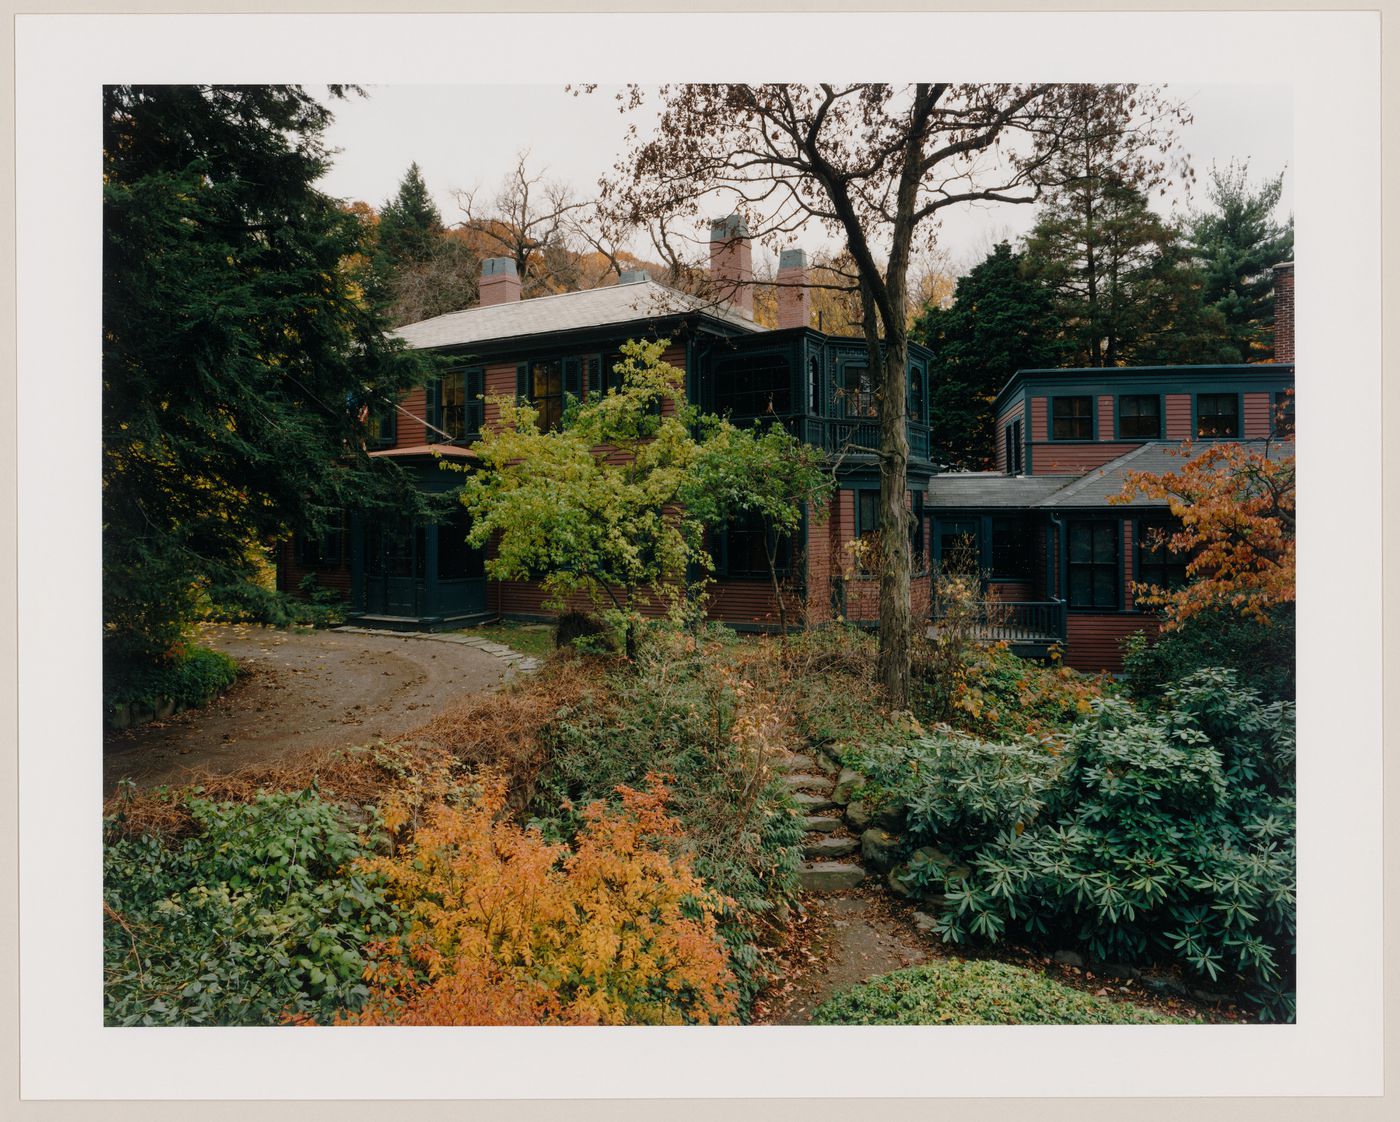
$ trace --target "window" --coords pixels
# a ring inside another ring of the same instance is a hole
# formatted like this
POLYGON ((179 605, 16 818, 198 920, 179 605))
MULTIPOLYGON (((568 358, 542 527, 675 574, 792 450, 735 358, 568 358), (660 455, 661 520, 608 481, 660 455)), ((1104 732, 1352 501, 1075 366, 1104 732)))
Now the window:
POLYGON ((1197 437, 1236 437, 1240 435, 1239 420, 1239 395, 1232 393, 1218 394, 1198 394, 1196 399, 1197 409, 1197 437))
POLYGON ((425 573, 425 525, 403 517, 370 521, 366 534, 366 571, 372 577, 424 578, 425 573))
POLYGON ((713 379, 714 411, 721 416, 754 417, 772 413, 786 414, 791 411, 791 377, 788 359, 780 354, 729 357, 717 363, 713 379))
POLYGON ((809 412, 814 415, 820 415, 822 411, 821 406, 821 366, 819 358, 814 356, 809 361, 809 412))
POLYGON ((911 421, 918 423, 924 423, 926 419, 925 412, 925 398, 924 371, 919 365, 911 365, 909 373, 910 384, 909 415, 911 421))
POLYGON ((432 423, 438 432, 430 433, 430 439, 464 440, 480 432, 483 404, 480 397, 484 391, 484 371, 479 366, 444 376, 432 389, 434 403, 432 423))
POLYGON ((991 573, 992 579, 1022 580, 1030 577, 1030 558, 1028 526, 1021 517, 1001 516, 992 519, 991 534, 992 542, 991 573))
POLYGON ((469 547, 465 541, 471 525, 466 509, 457 509, 437 528, 437 546, 438 580, 449 580, 484 577, 484 560, 483 551, 469 547))
POLYGON ((1159 395, 1125 395, 1118 398, 1118 415, 1119 433, 1120 438, 1161 439, 1161 399, 1159 395))
POLYGON ((1067 525, 1068 547, 1068 605, 1073 608, 1117 609, 1119 605, 1119 527, 1117 521, 1073 521, 1067 525))
POLYGON ((1172 535, 1180 529, 1179 524, 1165 520, 1143 520, 1138 523, 1137 550, 1137 582, 1165 589, 1179 588, 1186 583, 1186 558, 1168 548, 1168 543, 1172 535))
POLYGON ((925 526, 925 493, 917 490, 911 493, 912 503, 910 532, 914 572, 923 572, 927 568, 925 526))
POLYGON ((1283 436, 1294 436, 1294 394, 1292 390, 1275 392, 1273 396, 1273 434, 1283 436))
POLYGON ((950 574, 974 576, 980 571, 980 558, 978 532, 979 520, 974 518, 937 519, 939 567, 942 572, 950 574))
POLYGON ((868 366, 848 364, 842 368, 838 394, 842 402, 845 418, 876 417, 878 411, 876 396, 868 366))
POLYGON ((554 431, 561 427, 563 413, 564 395, 562 364, 560 360, 555 359, 530 363, 527 395, 532 405, 538 410, 537 425, 541 431, 554 431))
POLYGON ((1052 440, 1093 440, 1092 396, 1056 397, 1052 398, 1052 440))
POLYGON ((719 568, 722 574, 737 579, 770 579, 768 549, 773 546, 776 572, 780 578, 786 575, 791 563, 791 537, 779 536, 770 531, 761 517, 751 515, 733 521, 720 532, 719 539, 719 568))
POLYGON ((298 565, 304 568, 327 567, 339 567, 346 560, 345 547, 345 516, 343 511, 333 515, 322 535, 316 538, 303 534, 297 536, 298 565))
POLYGON ((385 404, 369 408, 364 414, 366 429, 366 444, 371 447, 379 447, 392 446, 396 439, 396 420, 397 410, 394 404, 385 404))

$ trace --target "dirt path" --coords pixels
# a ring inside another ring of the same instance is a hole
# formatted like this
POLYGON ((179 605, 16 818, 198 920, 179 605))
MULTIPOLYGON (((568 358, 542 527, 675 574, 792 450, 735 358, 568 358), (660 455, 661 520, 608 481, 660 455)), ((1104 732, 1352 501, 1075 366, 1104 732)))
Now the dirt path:
POLYGON ((806 911, 783 958, 785 982, 761 998, 755 1009, 755 1024, 799 1025, 810 1024, 812 1012, 835 992, 895 970, 929 961, 935 955, 927 937, 921 937, 908 920, 893 911, 882 887, 875 886, 826 895, 806 895, 803 902, 806 911))
POLYGON ((442 708, 466 694, 496 688, 508 672, 507 664, 488 652, 468 646, 382 634, 369 635, 324 631, 297 633, 247 625, 205 627, 198 641, 235 657, 246 671, 228 692, 209 706, 123 732, 108 732, 104 739, 104 790, 109 793, 126 776, 144 786, 179 782, 193 770, 233 771, 246 766, 284 760, 325 747, 355 745, 400 733, 424 723, 442 708))

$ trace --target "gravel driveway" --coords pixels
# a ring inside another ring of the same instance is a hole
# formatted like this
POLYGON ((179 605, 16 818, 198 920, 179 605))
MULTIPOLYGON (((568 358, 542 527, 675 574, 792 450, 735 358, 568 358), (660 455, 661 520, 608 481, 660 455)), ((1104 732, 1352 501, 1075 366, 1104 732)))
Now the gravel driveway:
POLYGON ((198 642, 236 657, 244 671, 236 685, 209 706, 122 732, 108 732, 104 739, 104 790, 110 794, 119 780, 128 776, 143 786, 182 782, 194 770, 225 772, 287 760, 307 752, 366 743, 414 729, 463 696, 496 688, 511 670, 509 664, 492 649, 385 633, 366 634, 337 631, 291 632, 250 625, 221 625, 202 628, 198 642))

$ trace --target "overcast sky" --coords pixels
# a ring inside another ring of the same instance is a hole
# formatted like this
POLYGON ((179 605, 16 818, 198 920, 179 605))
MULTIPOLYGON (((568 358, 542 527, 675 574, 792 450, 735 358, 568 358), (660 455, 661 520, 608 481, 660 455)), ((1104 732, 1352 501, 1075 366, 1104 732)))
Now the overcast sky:
MULTIPOLYGON (((590 194, 599 176, 608 171, 622 150, 627 119, 621 116, 608 89, 576 97, 557 85, 503 85, 401 86, 367 87, 367 97, 331 102, 335 117, 327 138, 339 152, 321 186, 331 195, 381 206, 395 191, 408 165, 416 160, 447 224, 460 218, 453 190, 481 186, 492 192, 522 149, 530 150, 530 166, 571 183, 582 194, 590 194)), ((1188 101, 1195 119, 1178 138, 1198 174, 1193 198, 1182 188, 1154 206, 1165 213, 1189 203, 1205 205, 1204 186, 1211 163, 1248 158, 1255 182, 1284 170, 1293 161, 1293 116, 1289 86, 1221 85, 1172 86, 1169 92, 1188 101)), ((985 204, 945 210, 938 241, 959 272, 976 263, 995 238, 1023 233, 1033 222, 1034 208, 1028 205, 985 204)), ((1292 210, 1291 176, 1285 175, 1281 213, 1292 210)), ((820 238, 813 233, 808 249, 821 249, 820 238)))

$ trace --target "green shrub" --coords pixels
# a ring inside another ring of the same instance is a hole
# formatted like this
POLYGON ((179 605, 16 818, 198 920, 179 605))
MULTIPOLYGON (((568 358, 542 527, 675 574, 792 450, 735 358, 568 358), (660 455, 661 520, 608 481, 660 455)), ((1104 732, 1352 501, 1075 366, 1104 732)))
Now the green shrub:
POLYGON ((1255 690, 1264 701, 1294 700, 1296 693, 1296 635, 1294 607, 1290 604, 1273 609, 1268 624, 1233 612, 1219 611, 1193 617, 1176 629, 1163 632, 1151 639, 1142 634, 1133 636, 1125 646, 1124 681, 1132 695, 1156 704, 1170 686, 1202 668, 1219 667, 1234 670, 1242 684, 1255 690))
POLYGON ((346 607, 342 594, 334 589, 321 586, 314 574, 307 574, 299 584, 300 596, 293 596, 279 590, 250 582, 244 582, 209 589, 203 609, 205 618, 218 621, 262 624, 281 628, 294 627, 329 627, 345 623, 346 607))
POLYGON ((368 851, 367 837, 351 828, 343 811, 310 792, 261 795, 250 804, 215 804, 195 798, 188 803, 199 833, 176 843, 148 834, 125 837, 116 818, 107 820, 104 853, 105 1022, 110 1025, 267 1025, 280 1023, 284 1012, 328 1015, 341 1008, 357 1008, 369 993, 362 983, 367 943, 393 935, 398 924, 377 883, 347 866, 368 851))
POLYGON ((1281 701, 1265 705, 1229 671, 1207 669, 1166 692, 1161 713, 1149 717, 1122 700, 1100 701, 1093 719, 1071 736, 1069 758, 1037 819, 1021 832, 1005 830, 970 857, 971 871, 964 879, 933 863, 923 871, 948 897, 938 928, 948 942, 1014 936, 1078 947, 1097 960, 1127 962, 1174 958, 1196 976, 1239 981, 1268 1017, 1291 1019, 1295 920, 1293 705, 1281 701))
POLYGON ((943 960, 891 973, 838 993, 815 1010, 812 1023, 822 1025, 1000 1025, 1161 1024, 1180 1023, 1178 1019, 1124 1002, 1079 991, 1034 970, 994 961, 943 960))
POLYGON ((234 683, 238 673, 236 661, 224 653, 190 645, 165 662, 152 665, 113 659, 111 650, 104 652, 104 701, 108 711, 119 705, 133 703, 155 707, 162 698, 170 698, 181 708, 196 707, 205 704, 234 683))
POLYGON ((760 943, 767 914, 796 895, 802 825, 772 767, 780 730, 773 705, 750 695, 747 684, 734 677, 725 659, 738 643, 732 632, 705 630, 697 637, 662 624, 648 624, 638 632, 635 660, 608 671, 608 701, 559 712, 548 731, 550 758, 531 809, 546 836, 568 841, 581 826, 579 808, 595 800, 614 801, 617 786, 641 786, 648 771, 670 775, 670 810, 680 822, 695 872, 730 901, 722 910, 720 926, 740 988, 741 1007, 745 1011, 762 984, 760 943))
POLYGON ((867 775, 867 787, 881 806, 892 801, 905 809, 908 832, 913 842, 935 842, 957 860, 1008 830, 1014 831, 1035 819, 1055 783, 1065 760, 1043 744, 1029 740, 1011 744, 994 744, 946 728, 901 747, 883 747, 865 751, 856 764, 867 775))

